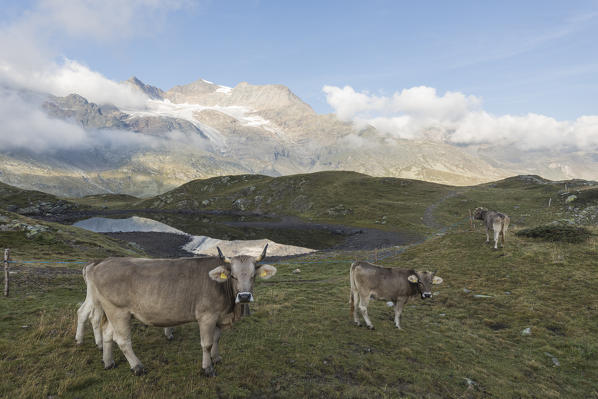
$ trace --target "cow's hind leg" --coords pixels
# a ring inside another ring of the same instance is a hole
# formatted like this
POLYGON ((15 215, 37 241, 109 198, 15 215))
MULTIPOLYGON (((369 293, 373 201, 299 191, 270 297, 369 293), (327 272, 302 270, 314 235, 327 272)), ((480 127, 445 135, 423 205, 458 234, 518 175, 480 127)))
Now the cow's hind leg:
POLYGON ((77 324, 76 337, 75 337, 77 345, 81 345, 83 343, 84 333, 84 325, 92 312, 93 306, 92 302, 87 296, 86 299, 79 308, 77 312, 77 324))
POLYGON ((113 336, 115 342, 116 342, 128 361, 131 369, 135 375, 141 375, 145 373, 145 369, 140 361, 134 353, 132 347, 130 326, 131 314, 127 311, 114 311, 109 317, 114 331, 113 336))
POLYGON ((493 224, 494 240, 494 249, 497 249, 497 245, 499 240, 499 235, 502 227, 500 222, 493 224))
POLYGON ((359 308, 368 328, 373 330, 375 328, 374 327, 369 318, 367 308, 369 304, 369 296, 367 295, 363 295, 363 293, 360 293, 359 297, 359 308))
POLYGON ((94 335, 95 342, 98 349, 102 350, 103 346, 103 341, 101 325, 101 320, 104 313, 99 307, 93 307, 90 317, 90 322, 91 322, 94 335))
POLYGON ((202 369, 204 374, 208 377, 212 377, 216 376, 216 372, 213 366, 211 355, 211 351, 213 346, 215 334, 215 330, 217 327, 217 317, 210 316, 201 317, 198 321, 200 330, 200 335, 202 350, 202 369))
POLYGON ((107 369, 113 368, 115 365, 113 358, 112 348, 113 342, 113 329, 111 323, 107 319, 103 319, 101 327, 102 327, 103 351, 103 358, 104 368, 107 369))
POLYGON ((359 291, 355 290, 352 292, 353 298, 353 303, 352 310, 354 322, 356 326, 361 326, 361 325, 358 314, 359 296, 358 292, 359 291))
POLYGON ((402 297, 397 299, 394 309, 395 309, 395 325, 400 331, 401 329, 400 324, 400 320, 403 310, 404 306, 406 303, 408 299, 407 297, 402 297))
POLYGON ((173 330, 173 328, 171 327, 166 327, 168 328, 164 328, 164 333, 167 339, 170 340, 174 339, 173 330))
POLYGON ((219 340, 222 332, 220 327, 216 326, 214 331, 213 342, 210 354, 212 362, 215 364, 221 362, 222 358, 219 353, 219 340))
POLYGON ((486 242, 487 244, 490 240, 489 231, 490 230, 487 226, 486 229, 486 237, 487 237, 486 242))

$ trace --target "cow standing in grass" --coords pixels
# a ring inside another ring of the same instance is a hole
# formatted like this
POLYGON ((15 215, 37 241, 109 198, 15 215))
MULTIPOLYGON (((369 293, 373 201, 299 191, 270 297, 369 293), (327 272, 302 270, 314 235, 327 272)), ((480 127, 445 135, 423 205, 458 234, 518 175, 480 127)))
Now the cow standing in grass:
POLYGON ((489 211, 488 209, 481 207, 477 207, 473 213, 474 219, 483 221, 486 229, 486 234, 487 238, 486 243, 490 242, 490 237, 489 233, 492 228, 494 235, 494 249, 497 249, 499 235, 501 238, 501 247, 504 247, 504 243, 506 238, 506 235, 510 221, 510 218, 505 214, 495 211, 489 211))
POLYGON ((371 299, 390 301, 394 304, 395 316, 395 326, 400 329, 400 319, 403 309, 409 298, 419 295, 424 299, 432 297, 432 284, 441 284, 444 280, 434 274, 437 272, 417 271, 411 269, 387 268, 363 261, 357 261, 350 266, 350 284, 351 288, 350 299, 351 311, 356 325, 360 325, 359 317, 355 306, 357 305, 369 329, 375 329, 369 318, 367 308, 371 299))
POLYGON ((202 368, 205 375, 216 376, 213 364, 221 360, 218 349, 218 344, 222 329, 240 318, 242 305, 253 301, 252 291, 256 275, 266 280, 276 274, 276 268, 269 265, 255 266, 266 256, 267 244, 261 255, 256 257, 242 255, 228 258, 218 249, 219 257, 167 259, 109 258, 87 268, 86 276, 94 306, 103 310, 106 320, 102 322, 104 368, 113 368, 112 341, 116 342, 128 361, 133 372, 137 375, 145 373, 143 365, 132 351, 130 321, 132 315, 145 324, 162 327, 168 327, 194 321, 199 323, 202 352, 202 368))

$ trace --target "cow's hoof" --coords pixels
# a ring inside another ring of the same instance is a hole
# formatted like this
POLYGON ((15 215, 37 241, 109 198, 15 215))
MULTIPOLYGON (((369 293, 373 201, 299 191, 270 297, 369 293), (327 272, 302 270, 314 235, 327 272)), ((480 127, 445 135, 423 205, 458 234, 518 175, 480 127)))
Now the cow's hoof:
POLYGON ((104 369, 107 370, 115 368, 115 363, 113 360, 112 362, 108 364, 104 363, 104 369))
POLYGON ((354 325, 358 327, 361 327, 361 323, 359 322, 354 322, 354 325))
POLYGON ((174 335, 168 335, 170 336, 166 336, 166 338, 168 341, 172 341, 174 339, 174 335))
POLYGON ((204 376, 209 377, 216 377, 216 371, 213 366, 209 366, 208 368, 202 369, 202 372, 204 376))
POLYGON ((369 326, 368 324, 367 328, 370 330, 375 330, 375 327, 373 325, 369 326))
POLYGON ((103 345, 97 345, 97 348, 101 351, 103 351, 103 345))
POLYGON ((83 341, 81 340, 76 340, 76 342, 75 342, 77 346, 81 346, 83 343, 83 341))
POLYGON ((146 374, 146 371, 143 365, 139 364, 137 365, 131 369, 134 374, 134 375, 139 376, 146 374))
POLYGON ((216 363, 220 363, 222 361, 222 357, 219 355, 216 356, 211 358, 213 363, 215 364, 216 363))

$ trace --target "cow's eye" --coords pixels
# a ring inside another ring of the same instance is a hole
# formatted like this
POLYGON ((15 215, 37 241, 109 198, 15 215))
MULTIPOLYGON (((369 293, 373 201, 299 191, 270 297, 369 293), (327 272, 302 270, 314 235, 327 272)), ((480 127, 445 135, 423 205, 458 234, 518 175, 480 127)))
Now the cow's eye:
POLYGON ((236 280, 238 279, 233 275, 231 273, 230 278, 236 280))

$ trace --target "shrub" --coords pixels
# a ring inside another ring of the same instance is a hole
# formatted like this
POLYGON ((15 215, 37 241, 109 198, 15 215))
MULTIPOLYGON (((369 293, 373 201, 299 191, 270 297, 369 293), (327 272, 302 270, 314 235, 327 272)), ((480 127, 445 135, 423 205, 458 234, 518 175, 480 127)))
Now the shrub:
POLYGON ((590 231, 582 227, 556 224, 549 224, 521 230, 516 233, 515 235, 542 239, 548 241, 557 241, 573 243, 580 243, 588 239, 592 234, 590 231))

